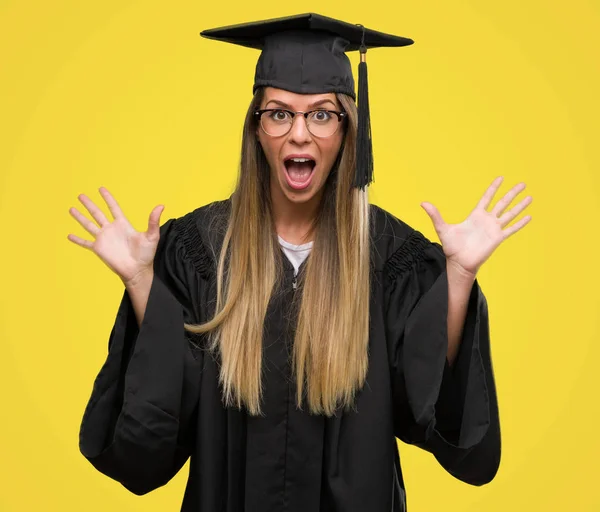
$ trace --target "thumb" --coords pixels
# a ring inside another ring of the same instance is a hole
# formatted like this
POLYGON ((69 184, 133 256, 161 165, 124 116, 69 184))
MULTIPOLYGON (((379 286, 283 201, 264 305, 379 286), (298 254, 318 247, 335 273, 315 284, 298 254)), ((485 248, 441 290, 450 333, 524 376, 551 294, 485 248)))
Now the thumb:
POLYGON ((151 211, 148 222, 148 227, 147 234, 149 238, 154 239, 156 236, 157 240, 160 236, 160 217, 164 209, 164 205, 158 205, 151 211))
POLYGON ((439 232, 443 227, 445 223, 440 213, 436 207, 432 204, 428 202, 421 202, 421 206, 431 218, 435 229, 439 232))

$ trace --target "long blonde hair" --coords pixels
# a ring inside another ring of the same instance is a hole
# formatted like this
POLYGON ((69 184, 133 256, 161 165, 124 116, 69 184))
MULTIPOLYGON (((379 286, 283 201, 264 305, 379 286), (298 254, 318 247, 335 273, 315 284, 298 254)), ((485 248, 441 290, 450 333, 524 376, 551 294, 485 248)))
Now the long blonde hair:
MULTIPOLYGON (((336 94, 348 117, 343 145, 326 183, 312 235, 314 242, 299 289, 298 317, 293 348, 292 368, 297 381, 297 404, 300 408, 305 394, 311 413, 332 416, 339 406, 353 407, 356 392, 364 385, 368 364, 370 273, 369 228, 369 207, 367 191, 353 188, 357 123, 356 105, 348 95, 336 94)), ((244 124, 240 170, 236 188, 231 198, 231 210, 217 266, 217 296, 216 313, 212 319, 200 325, 184 324, 187 330, 194 333, 209 333, 209 350, 217 352, 221 362, 219 383, 223 386, 224 405, 242 407, 243 403, 251 415, 261 415, 263 327, 269 302, 282 280, 282 257, 271 213, 268 163, 256 135, 256 122, 252 113, 260 106, 264 92, 259 88, 251 103, 244 124)))

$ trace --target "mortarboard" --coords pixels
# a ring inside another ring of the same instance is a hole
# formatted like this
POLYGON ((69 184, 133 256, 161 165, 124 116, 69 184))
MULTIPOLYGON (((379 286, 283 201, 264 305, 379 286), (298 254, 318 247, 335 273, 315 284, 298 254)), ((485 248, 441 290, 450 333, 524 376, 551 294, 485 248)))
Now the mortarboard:
POLYGON ((358 84, 358 122, 356 171, 354 186, 362 189, 373 180, 373 162, 367 78, 366 53, 368 48, 406 46, 414 43, 412 39, 388 34, 313 13, 297 15, 239 24, 204 30, 199 34, 203 37, 262 50, 256 66, 253 91, 262 86, 269 86, 303 94, 313 94, 333 92, 346 94, 357 100, 354 90, 354 80, 350 62, 345 52, 358 50, 361 54, 358 84))

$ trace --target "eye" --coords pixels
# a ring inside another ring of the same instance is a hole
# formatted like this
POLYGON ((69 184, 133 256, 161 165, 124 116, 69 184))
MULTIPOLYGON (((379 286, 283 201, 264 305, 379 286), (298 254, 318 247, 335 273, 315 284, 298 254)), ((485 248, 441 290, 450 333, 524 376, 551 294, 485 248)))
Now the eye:
POLYGON ((290 115, 287 111, 283 110, 275 110, 269 113, 270 120, 271 119, 277 122, 285 122, 289 120, 290 119, 290 115))
POLYGON ((318 111, 314 111, 311 115, 312 120, 319 123, 325 123, 331 120, 332 118, 332 114, 325 110, 316 110, 318 111))

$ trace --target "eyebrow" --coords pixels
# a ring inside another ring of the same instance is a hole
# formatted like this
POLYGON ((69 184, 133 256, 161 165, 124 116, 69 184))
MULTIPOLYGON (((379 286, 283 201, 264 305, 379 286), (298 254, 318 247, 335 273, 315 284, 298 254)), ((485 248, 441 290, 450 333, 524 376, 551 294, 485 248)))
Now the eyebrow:
MULTIPOLYGON (((328 99, 323 99, 313 103, 308 106, 309 109, 314 107, 319 106, 325 103, 331 103, 336 109, 337 107, 336 105, 332 100, 328 99)), ((284 102, 283 102, 279 100, 273 99, 268 101, 265 105, 266 107, 269 103, 274 102, 288 109, 292 109, 292 107, 284 102)))

